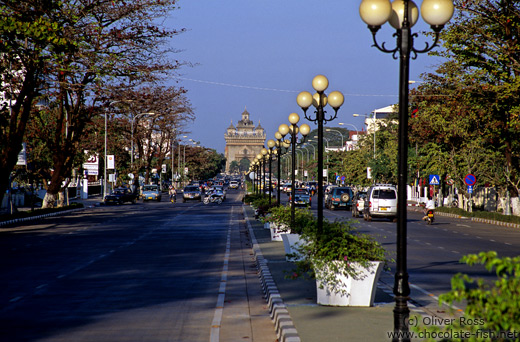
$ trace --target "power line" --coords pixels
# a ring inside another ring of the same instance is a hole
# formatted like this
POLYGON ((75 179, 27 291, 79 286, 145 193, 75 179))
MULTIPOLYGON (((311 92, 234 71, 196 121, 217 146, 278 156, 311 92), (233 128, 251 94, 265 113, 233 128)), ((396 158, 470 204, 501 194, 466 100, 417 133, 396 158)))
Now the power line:
MULTIPOLYGON (((173 77, 180 80, 190 81, 200 83, 215 85, 222 86, 232 87, 249 89, 267 91, 282 92, 295 93, 299 93, 299 91, 293 90, 289 90, 272 88, 258 87, 243 85, 233 84, 220 82, 201 80, 177 76, 173 77)), ((368 94, 352 94, 348 93, 343 96, 348 96, 371 97, 395 97, 398 95, 368 94)))

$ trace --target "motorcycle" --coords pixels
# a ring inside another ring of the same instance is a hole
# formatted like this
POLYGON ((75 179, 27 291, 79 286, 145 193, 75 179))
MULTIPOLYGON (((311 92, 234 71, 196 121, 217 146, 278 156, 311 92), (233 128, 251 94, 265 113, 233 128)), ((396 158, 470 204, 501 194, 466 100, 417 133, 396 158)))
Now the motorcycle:
POLYGON ((203 203, 205 204, 214 203, 221 204, 223 200, 223 195, 213 193, 208 195, 203 199, 203 203))
POLYGON ((434 222, 434 210, 429 209, 427 212, 426 217, 427 215, 427 224, 430 225, 434 222))

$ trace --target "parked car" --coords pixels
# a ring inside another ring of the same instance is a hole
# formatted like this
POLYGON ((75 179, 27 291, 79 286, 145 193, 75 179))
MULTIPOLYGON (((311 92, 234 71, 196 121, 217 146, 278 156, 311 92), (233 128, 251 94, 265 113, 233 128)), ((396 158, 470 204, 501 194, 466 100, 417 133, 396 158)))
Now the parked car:
POLYGON ((396 219, 397 215, 397 189, 394 185, 386 184, 376 184, 367 190, 367 196, 363 213, 364 219, 370 221, 374 217, 396 219))
POLYGON ((198 186, 190 185, 186 186, 183 190, 183 202, 190 200, 202 201, 202 192, 198 186))
POLYGON ((112 204, 110 203, 118 204, 122 204, 126 202, 131 202, 129 203, 135 204, 137 201, 138 195, 128 188, 121 187, 113 190, 114 191, 110 194, 105 196, 104 201, 105 204, 112 204))
POLYGON ((352 216, 354 217, 363 216, 363 212, 367 196, 367 192, 362 191, 358 191, 355 195, 353 199, 352 212, 352 216))
POLYGON ((307 189, 299 188, 295 190, 295 206, 305 206, 310 207, 311 205, 311 198, 310 193, 307 189))
POLYGON ((351 187, 336 187, 332 189, 327 198, 326 207, 331 210, 338 208, 344 208, 351 211, 353 194, 351 187))
POLYGON ((160 190, 158 185, 144 185, 143 188, 142 197, 143 201, 151 200, 155 200, 160 202, 162 198, 162 194, 160 190))

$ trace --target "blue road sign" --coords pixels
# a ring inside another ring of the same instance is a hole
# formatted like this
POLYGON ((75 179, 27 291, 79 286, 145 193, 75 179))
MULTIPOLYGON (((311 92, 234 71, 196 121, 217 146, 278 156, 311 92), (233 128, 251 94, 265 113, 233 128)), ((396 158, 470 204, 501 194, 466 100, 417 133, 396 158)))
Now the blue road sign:
POLYGON ((473 193, 473 186, 469 186, 468 184, 467 189, 468 193, 471 194, 473 193))
POLYGON ((429 184, 432 185, 439 185, 440 183, 440 179, 439 175, 429 175, 429 184))
POLYGON ((465 184, 469 186, 473 186, 476 182, 476 178, 475 175, 471 174, 467 174, 464 179, 465 184))

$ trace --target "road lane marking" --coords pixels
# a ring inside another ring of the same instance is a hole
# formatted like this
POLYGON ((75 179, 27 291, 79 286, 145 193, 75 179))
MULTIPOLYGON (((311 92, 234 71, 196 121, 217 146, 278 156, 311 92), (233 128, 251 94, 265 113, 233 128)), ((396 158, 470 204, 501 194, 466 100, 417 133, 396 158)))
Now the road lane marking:
POLYGON ((210 342, 219 342, 221 325, 223 313, 225 298, 229 264, 229 260, 231 247, 231 237, 232 219, 234 212, 235 207, 232 205, 229 221, 227 234, 226 247, 224 258, 218 297, 213 318, 210 329, 210 342))

